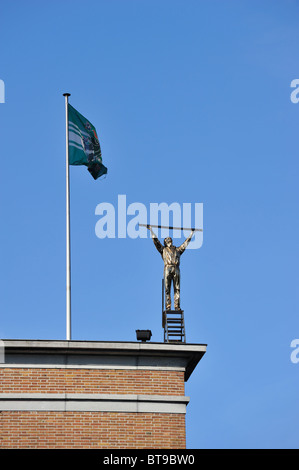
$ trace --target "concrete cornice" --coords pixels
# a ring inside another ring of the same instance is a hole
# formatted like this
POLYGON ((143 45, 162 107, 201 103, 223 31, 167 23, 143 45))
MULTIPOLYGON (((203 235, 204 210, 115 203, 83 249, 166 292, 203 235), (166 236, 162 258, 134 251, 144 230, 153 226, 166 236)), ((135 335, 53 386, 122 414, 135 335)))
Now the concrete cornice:
POLYGON ((103 350, 128 352, 129 351, 135 352, 139 351, 150 352, 182 352, 201 352, 206 351, 206 344, 171 343, 137 342, 127 342, 83 341, 45 340, 11 340, 7 339, 3 341, 5 348, 25 348, 29 350, 30 348, 39 349, 45 349, 49 350, 58 349, 76 350, 81 351, 86 350, 101 351, 103 350))
POLYGON ((186 407, 189 402, 189 397, 183 396, 143 395, 127 394, 85 394, 63 393, 0 393, 0 411, 82 411, 121 412, 148 413, 186 413, 186 407))
POLYGON ((119 342, 40 340, 8 340, 3 340, 5 352, 5 362, 2 366, 22 367, 29 366, 36 367, 40 364, 58 367, 60 365, 67 367, 74 367, 78 365, 82 367, 108 367, 117 368, 118 364, 122 368, 126 367, 143 368, 176 368, 185 371, 185 380, 187 381, 196 366, 206 351, 207 344, 165 343, 119 342))

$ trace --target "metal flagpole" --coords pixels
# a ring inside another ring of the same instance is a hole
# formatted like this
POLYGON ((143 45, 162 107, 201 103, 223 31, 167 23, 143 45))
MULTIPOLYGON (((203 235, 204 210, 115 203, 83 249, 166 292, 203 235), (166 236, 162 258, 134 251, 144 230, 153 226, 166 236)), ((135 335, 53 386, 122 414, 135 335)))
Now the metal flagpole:
POLYGON ((71 95, 68 93, 64 93, 65 101, 66 123, 66 340, 71 340, 71 283, 70 250, 70 192, 69 169, 69 143, 68 120, 68 97, 71 95))

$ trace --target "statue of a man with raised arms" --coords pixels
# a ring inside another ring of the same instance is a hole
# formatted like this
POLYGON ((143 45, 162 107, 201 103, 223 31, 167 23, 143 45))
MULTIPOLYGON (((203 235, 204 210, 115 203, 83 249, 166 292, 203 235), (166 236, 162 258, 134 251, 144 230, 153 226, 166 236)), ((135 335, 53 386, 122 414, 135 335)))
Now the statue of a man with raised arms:
POLYGON ((165 296, 166 310, 171 310, 171 297, 170 295, 171 285, 173 282, 174 294, 174 310, 180 310, 180 257, 190 242, 195 230, 193 230, 187 239, 178 247, 174 246, 171 237, 164 238, 164 246, 161 244, 156 235, 149 224, 147 227, 150 231, 155 245, 162 257, 164 262, 164 274, 165 292, 165 296))

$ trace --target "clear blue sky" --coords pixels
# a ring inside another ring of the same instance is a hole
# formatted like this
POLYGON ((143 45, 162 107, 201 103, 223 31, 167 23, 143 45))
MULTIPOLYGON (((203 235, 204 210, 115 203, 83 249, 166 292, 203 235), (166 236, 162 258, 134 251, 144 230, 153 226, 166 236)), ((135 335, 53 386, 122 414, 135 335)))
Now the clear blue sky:
POLYGON ((1 197, 1 257, 0 338, 65 339, 65 121, 63 92, 71 92, 70 103, 94 124, 100 137, 104 164, 108 167, 108 177, 102 181, 94 181, 85 167, 71 167, 72 307, 73 340, 136 341, 135 329, 150 328, 153 334, 152 341, 163 342, 161 322, 161 283, 163 264, 150 239, 98 239, 95 234, 95 207, 102 202, 117 204, 117 195, 126 194, 128 203, 140 202, 148 206, 152 202, 202 202, 204 209, 204 242, 200 249, 186 251, 182 258, 182 307, 185 311, 187 342, 208 344, 207 352, 186 385, 186 395, 192 397, 187 410, 187 447, 192 448, 299 448, 298 412, 299 365, 291 362, 291 340, 299 338, 298 255, 299 224, 298 163, 299 105, 290 101, 290 82, 299 76, 299 5, 297 1, 249 0, 157 0, 17 1, 1 2, 0 77, 5 83, 5 103, 0 105, 1 197))

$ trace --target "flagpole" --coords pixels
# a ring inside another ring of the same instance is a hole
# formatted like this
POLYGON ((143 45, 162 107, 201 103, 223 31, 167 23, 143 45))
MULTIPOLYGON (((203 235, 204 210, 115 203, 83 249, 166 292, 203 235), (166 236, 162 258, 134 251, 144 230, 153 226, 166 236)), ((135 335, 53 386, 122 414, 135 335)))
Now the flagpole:
POLYGON ((64 93, 65 101, 66 127, 66 340, 69 341, 71 340, 71 284, 70 251, 70 191, 69 168, 69 143, 68 120, 68 97, 71 95, 68 93, 64 93))

